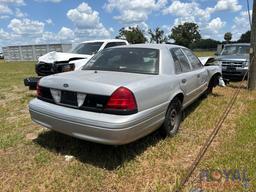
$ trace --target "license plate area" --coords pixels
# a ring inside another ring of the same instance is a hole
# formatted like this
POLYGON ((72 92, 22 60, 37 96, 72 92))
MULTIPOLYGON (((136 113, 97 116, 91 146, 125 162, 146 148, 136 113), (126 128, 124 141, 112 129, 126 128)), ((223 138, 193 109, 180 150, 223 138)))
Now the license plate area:
POLYGON ((234 67, 227 67, 227 72, 235 72, 236 70, 236 68, 234 67))
POLYGON ((78 106, 77 99, 77 94, 76 92, 66 91, 61 91, 61 101, 60 103, 67 105, 75 106, 76 107, 78 106))

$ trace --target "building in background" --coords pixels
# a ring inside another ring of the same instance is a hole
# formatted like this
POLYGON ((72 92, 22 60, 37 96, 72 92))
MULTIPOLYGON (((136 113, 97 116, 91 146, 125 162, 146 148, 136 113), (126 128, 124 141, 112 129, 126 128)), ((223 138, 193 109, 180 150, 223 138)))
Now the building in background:
POLYGON ((71 50, 72 46, 72 44, 40 44, 36 45, 27 45, 11 46, 3 47, 2 49, 5 61, 37 61, 39 57, 49 52, 55 51, 58 52, 68 52, 71 50))

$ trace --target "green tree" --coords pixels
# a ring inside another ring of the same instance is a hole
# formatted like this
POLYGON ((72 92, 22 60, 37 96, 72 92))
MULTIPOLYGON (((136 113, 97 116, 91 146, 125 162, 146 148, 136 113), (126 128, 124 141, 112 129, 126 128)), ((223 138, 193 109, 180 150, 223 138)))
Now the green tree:
POLYGON ((196 42, 191 44, 190 48, 195 49, 205 49, 209 50, 213 49, 217 49, 218 44, 221 44, 221 42, 211 39, 200 39, 200 40, 196 42))
POLYGON ((243 43, 250 43, 251 31, 247 31, 246 33, 242 34, 239 40, 238 41, 238 42, 243 43))
POLYGON ((230 42, 232 39, 232 33, 230 32, 228 32, 224 34, 224 38, 227 43, 231 43, 230 42))
POLYGON ((154 42, 158 44, 161 43, 167 42, 168 39, 165 35, 163 30, 161 30, 158 26, 153 32, 150 28, 148 32, 151 37, 150 36, 150 41, 151 43, 154 42))
POLYGON ((184 46, 189 47, 191 44, 196 42, 201 39, 201 36, 199 32, 199 27, 197 24, 193 23, 185 22, 186 23, 173 27, 171 31, 171 36, 170 34, 169 38, 174 39, 175 43, 184 46))
POLYGON ((144 33, 138 26, 136 27, 122 28, 119 30, 119 34, 115 37, 118 39, 126 39, 129 43, 134 44, 145 43, 147 40, 145 36, 144 37, 144 33))

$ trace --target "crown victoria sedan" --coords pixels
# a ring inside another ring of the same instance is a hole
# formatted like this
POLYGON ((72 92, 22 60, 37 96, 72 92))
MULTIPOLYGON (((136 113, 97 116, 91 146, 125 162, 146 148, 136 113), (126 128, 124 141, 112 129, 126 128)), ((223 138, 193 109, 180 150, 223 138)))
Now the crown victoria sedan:
POLYGON ((134 45, 122 46, 106 49, 97 54, 79 71, 70 72, 48 76, 41 79, 37 87, 37 98, 33 99, 29 104, 29 110, 33 121, 47 128, 78 138, 99 143, 115 145, 119 145, 129 143, 138 139, 150 133, 159 128, 167 136, 172 136, 176 134, 180 125, 182 117, 182 110, 192 103, 203 94, 211 91, 213 87, 217 85, 218 80, 221 76, 221 70, 220 66, 203 66, 200 61, 189 49, 175 45, 139 44, 141 45, 134 45))

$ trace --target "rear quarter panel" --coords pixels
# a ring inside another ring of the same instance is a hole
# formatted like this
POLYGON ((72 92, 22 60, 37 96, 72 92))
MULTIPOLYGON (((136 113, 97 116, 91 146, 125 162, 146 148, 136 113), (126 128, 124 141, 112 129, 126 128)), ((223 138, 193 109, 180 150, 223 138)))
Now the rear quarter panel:
POLYGON ((176 95, 181 92, 180 89, 178 80, 173 77, 173 75, 157 75, 152 78, 143 80, 133 84, 127 87, 132 90, 136 98, 138 109, 138 111, 141 111, 149 109, 154 107, 158 107, 162 109, 162 110, 166 110, 172 98, 176 95))

